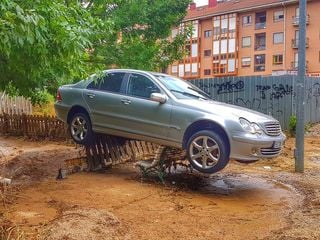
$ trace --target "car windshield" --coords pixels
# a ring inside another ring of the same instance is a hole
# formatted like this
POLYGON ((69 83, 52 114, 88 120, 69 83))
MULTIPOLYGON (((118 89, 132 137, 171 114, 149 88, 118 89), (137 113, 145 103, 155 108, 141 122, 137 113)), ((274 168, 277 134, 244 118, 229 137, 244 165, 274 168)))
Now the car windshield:
POLYGON ((179 99, 196 99, 209 100, 210 96, 198 88, 184 80, 172 76, 166 75, 155 75, 167 89, 171 91, 174 96, 179 99))

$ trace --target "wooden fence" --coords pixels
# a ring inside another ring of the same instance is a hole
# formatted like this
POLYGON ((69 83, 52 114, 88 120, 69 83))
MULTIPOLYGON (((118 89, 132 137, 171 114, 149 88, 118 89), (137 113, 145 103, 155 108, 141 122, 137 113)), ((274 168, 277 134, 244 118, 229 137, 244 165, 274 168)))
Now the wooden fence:
MULTIPOLYGON (((105 167, 109 165, 114 165, 128 161, 133 161, 149 159, 154 157, 157 151, 160 146, 149 142, 131 140, 123 141, 119 138, 102 134, 96 134, 92 140, 91 144, 87 144, 84 149, 86 153, 87 166, 89 170, 94 170, 105 167)), ((27 114, 2 114, 0 117, 0 134, 14 136, 23 136, 38 139, 59 140, 71 140, 68 132, 68 128, 66 124, 55 117, 51 116, 25 115, 27 114)), ((77 159, 72 159, 66 163, 67 168, 72 170, 75 165, 73 161, 77 161, 77 159)))
POLYGON ((30 100, 23 97, 11 97, 6 94, 2 92, 0 92, 0 113, 15 114, 28 114, 28 115, 32 114, 32 104, 30 100))
POLYGON ((102 134, 96 134, 91 144, 85 146, 88 168, 88 169, 93 170, 99 169, 110 165, 114 165, 125 162, 130 161, 144 160, 149 159, 153 159, 157 151, 160 146, 152 143, 141 141, 137 141, 133 140, 123 141, 119 138, 102 134))
POLYGON ((61 140, 70 138, 67 132, 67 125, 53 116, 28 115, 24 114, 0 114, 0 134, 9 135, 19 136, 23 136, 35 138, 45 138, 55 140, 61 140))

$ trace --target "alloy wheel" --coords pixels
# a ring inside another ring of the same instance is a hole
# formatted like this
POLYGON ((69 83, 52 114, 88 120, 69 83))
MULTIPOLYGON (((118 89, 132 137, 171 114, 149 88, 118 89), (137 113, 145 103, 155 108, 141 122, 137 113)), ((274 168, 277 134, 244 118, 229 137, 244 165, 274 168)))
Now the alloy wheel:
POLYGON ((73 138, 78 141, 82 141, 86 137, 88 130, 88 125, 86 121, 83 117, 79 116, 75 117, 77 118, 74 118, 71 124, 71 133, 73 138))
POLYGON ((189 154, 192 162, 199 167, 203 169, 206 169, 211 168, 217 164, 219 160, 220 156, 220 149, 218 143, 212 138, 208 136, 198 136, 198 137, 194 139, 190 145, 189 150, 189 154))

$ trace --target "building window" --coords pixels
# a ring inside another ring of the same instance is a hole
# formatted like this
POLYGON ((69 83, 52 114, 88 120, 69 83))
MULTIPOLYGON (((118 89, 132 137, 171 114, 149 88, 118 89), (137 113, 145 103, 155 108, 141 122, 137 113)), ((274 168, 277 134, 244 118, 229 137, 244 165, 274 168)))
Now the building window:
POLYGON ((283 63, 283 55, 281 54, 276 54, 278 55, 273 55, 273 65, 282 65, 283 63))
POLYGON ((210 50, 204 50, 204 56, 206 57, 210 57, 212 55, 212 51, 210 50))
POLYGON ((191 76, 191 64, 189 63, 190 64, 185 64, 184 69, 185 73, 184 71, 184 76, 187 77, 191 76))
POLYGON ((242 22, 243 26, 248 26, 252 24, 252 16, 250 15, 246 15, 248 16, 243 16, 242 18, 242 22))
POLYGON ((204 75, 209 76, 207 75, 211 75, 211 69, 205 69, 204 71, 204 75))
POLYGON ((251 58, 249 57, 245 57, 241 59, 241 65, 243 68, 248 67, 252 66, 251 65, 251 58))
POLYGON ((265 71, 265 54, 258 54, 260 55, 255 55, 254 58, 254 71, 257 72, 265 71))
POLYGON ((198 75, 198 63, 192 63, 191 66, 191 71, 193 76, 196 75, 198 75))
POLYGON ((186 57, 190 57, 191 55, 191 48, 190 44, 186 45, 185 46, 186 57))
POLYGON ((299 8, 298 6, 295 11, 295 15, 298 19, 300 14, 299 8))
POLYGON ((204 37, 207 38, 211 37, 212 35, 212 31, 211 30, 208 30, 204 31, 204 37))
POLYGON ((172 67, 172 72, 173 74, 177 74, 178 72, 178 66, 174 65, 172 67))
POLYGON ((259 51, 261 50, 265 50, 266 48, 266 33, 258 33, 260 34, 255 34, 255 50, 259 51))
POLYGON ((193 57, 197 57, 198 55, 198 44, 197 43, 193 43, 192 46, 192 50, 191 48, 192 52, 191 56, 193 57))
POLYGON ((172 29, 172 38, 175 38, 176 37, 178 33, 178 29, 176 28, 174 29, 172 29))
POLYGON ((192 38, 198 38, 198 30, 199 26, 198 21, 193 21, 192 24, 192 38))
POLYGON ((278 11, 274 11, 274 15, 273 18, 274 22, 283 21, 284 19, 284 11, 282 10, 276 10, 278 11))
POLYGON ((266 28, 266 11, 262 11, 264 12, 260 12, 256 13, 255 18, 255 29, 262 29, 266 28))
POLYGON ((223 34, 228 32, 228 18, 225 18, 221 20, 221 33, 223 34))
POLYGON ((279 33, 274 33, 273 36, 273 43, 276 44, 282 44, 284 41, 284 33, 282 32, 277 32, 279 33))
POLYGON ((185 70, 184 69, 184 64, 179 64, 179 68, 178 66, 179 71, 178 76, 180 77, 184 77, 185 70))
POLYGON ((242 46, 243 48, 247 47, 251 47, 251 36, 246 36, 248 37, 243 37, 242 40, 242 46))

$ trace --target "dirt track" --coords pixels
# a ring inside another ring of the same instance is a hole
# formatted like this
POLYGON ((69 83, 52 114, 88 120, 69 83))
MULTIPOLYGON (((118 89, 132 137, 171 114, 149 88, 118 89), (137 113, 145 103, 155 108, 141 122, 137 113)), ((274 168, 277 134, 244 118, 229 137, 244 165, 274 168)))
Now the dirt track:
POLYGON ((0 138, 1 163, 8 162, 0 175, 13 178, 12 192, 6 196, 6 207, 0 206, 0 222, 4 226, 18 226, 21 235, 26 239, 248 239, 320 239, 320 180, 319 176, 320 164, 320 139, 317 134, 306 138, 306 171, 303 175, 294 173, 293 147, 295 139, 289 139, 282 155, 274 161, 262 161, 248 166, 232 161, 226 169, 210 178, 204 178, 194 174, 174 174, 167 179, 166 186, 152 179, 142 181, 137 171, 129 164, 118 166, 104 173, 77 173, 60 182, 55 180, 58 168, 62 166, 64 160, 77 157, 80 151, 71 146, 64 146, 60 144, 28 142, 11 138, 0 138))

